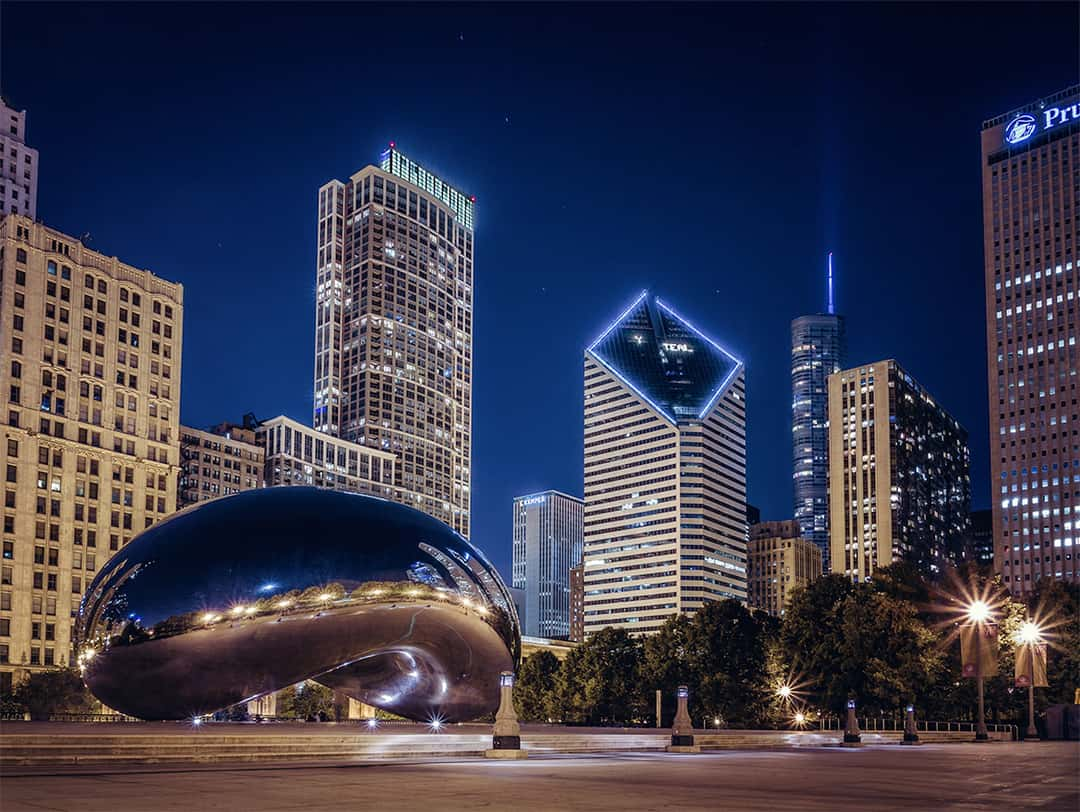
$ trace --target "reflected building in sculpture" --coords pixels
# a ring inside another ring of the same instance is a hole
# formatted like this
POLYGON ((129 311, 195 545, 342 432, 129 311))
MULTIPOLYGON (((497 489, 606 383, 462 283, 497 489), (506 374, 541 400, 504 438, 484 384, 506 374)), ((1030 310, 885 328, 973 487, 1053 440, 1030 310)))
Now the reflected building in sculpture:
POLYGON ((637 635, 655 632, 672 614, 693 612, 707 601, 728 598, 746 601, 746 426, 744 364, 687 321, 664 302, 643 292, 584 352, 585 417, 584 434, 584 636, 615 625, 637 635))
POLYGON ((826 312, 798 317, 791 322, 792 431, 794 516, 800 527, 801 536, 817 545, 821 552, 824 571, 829 571, 828 437, 828 376, 841 370, 846 362, 846 338, 844 317, 835 314, 833 295, 833 256, 831 252, 827 256, 826 299, 826 312))
POLYGON ((505 585, 481 553, 454 530, 423 513, 377 497, 304 487, 257 489, 199 504, 142 534, 104 567, 89 587, 79 612, 78 664, 91 691, 109 707, 145 719, 184 719, 257 698, 309 678, 363 703, 416 720, 463 721, 494 711, 499 703, 499 673, 514 669, 520 657, 520 629, 505 585))

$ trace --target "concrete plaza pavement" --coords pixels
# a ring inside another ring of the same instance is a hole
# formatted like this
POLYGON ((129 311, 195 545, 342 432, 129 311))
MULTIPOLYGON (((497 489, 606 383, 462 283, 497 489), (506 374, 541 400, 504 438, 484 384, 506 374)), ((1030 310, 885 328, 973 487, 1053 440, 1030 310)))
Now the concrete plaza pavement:
POLYGON ((845 749, 832 747, 680 755, 656 753, 552 756, 517 762, 493 762, 476 759, 361 764, 151 769, 54 770, 30 775, 0 774, 0 807, 6 812, 41 812, 48 809, 93 812, 204 810, 242 811, 378 809, 438 811, 466 809, 557 810, 738 810, 742 812, 823 812, 835 810, 1057 810, 1075 812, 1080 808, 1080 746, 1076 742, 948 744, 908 748, 892 745, 845 749))

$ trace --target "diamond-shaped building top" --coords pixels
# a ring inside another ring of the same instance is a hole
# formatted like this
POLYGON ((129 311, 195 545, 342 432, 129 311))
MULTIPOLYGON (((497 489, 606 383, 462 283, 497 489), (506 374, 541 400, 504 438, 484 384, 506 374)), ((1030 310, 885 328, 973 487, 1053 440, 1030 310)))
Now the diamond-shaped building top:
POLYGON ((739 359, 691 324, 660 299, 652 297, 645 290, 630 306, 589 348, 588 352, 603 366, 626 383, 671 422, 702 419, 735 378, 743 365, 739 359))

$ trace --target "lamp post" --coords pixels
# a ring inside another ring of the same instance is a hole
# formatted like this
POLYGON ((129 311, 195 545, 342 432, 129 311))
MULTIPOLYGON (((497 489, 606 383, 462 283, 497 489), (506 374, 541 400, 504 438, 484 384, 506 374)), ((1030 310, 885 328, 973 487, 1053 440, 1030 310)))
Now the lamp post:
POLYGON ((975 741, 988 741, 989 737, 985 721, 983 661, 983 625, 993 622, 991 608, 988 603, 982 600, 975 600, 968 607, 966 613, 969 623, 975 627, 975 665, 977 686, 978 715, 976 728, 975 741))
POLYGON ((1036 647, 1043 643, 1042 628, 1037 624, 1029 620, 1024 622, 1018 631, 1016 637, 1018 644, 1027 648, 1027 656, 1029 668, 1028 679, 1028 706, 1029 716, 1028 725, 1025 735, 1025 741, 1030 740, 1035 741, 1039 740, 1037 728, 1035 724, 1034 697, 1036 647))

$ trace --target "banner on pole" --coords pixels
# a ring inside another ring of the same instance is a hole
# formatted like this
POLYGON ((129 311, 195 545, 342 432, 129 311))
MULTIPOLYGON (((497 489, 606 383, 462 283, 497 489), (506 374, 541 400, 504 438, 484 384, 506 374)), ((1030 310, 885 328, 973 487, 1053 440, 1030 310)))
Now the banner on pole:
POLYGON ((1017 649, 1015 663, 1015 687, 1024 688, 1030 687, 1034 678, 1034 687, 1048 687, 1047 674, 1047 652, 1045 644, 1037 644, 1033 645, 1022 645, 1017 649))
POLYGON ((979 624, 966 624, 960 627, 962 667, 962 676, 972 678, 980 675, 979 664, 981 660, 981 676, 990 677, 998 675, 998 626, 989 622, 979 624))

